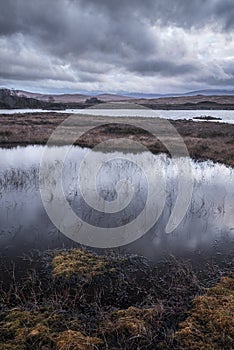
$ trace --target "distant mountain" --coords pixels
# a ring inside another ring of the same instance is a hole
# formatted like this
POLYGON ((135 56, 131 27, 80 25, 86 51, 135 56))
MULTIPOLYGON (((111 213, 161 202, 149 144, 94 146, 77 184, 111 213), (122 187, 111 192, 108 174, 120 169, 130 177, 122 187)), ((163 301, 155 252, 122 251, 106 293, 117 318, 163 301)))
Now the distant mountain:
POLYGON ((28 91, 9 89, 0 89, 0 108, 41 108, 56 109, 75 108, 83 108, 91 106, 96 104, 95 100, 99 103, 106 102, 123 102, 131 100, 133 98, 120 95, 112 94, 98 94, 94 95, 78 94, 45 94, 28 92, 28 91))
POLYGON ((33 98, 42 101, 46 102, 67 103, 81 103, 86 101, 86 100, 95 96, 96 97, 100 100, 104 102, 116 101, 125 101, 131 99, 131 97, 121 96, 123 95, 109 94, 97 94, 93 95, 89 94, 81 94, 77 93, 71 94, 47 94, 33 93, 20 90, 13 90, 16 94, 17 96, 22 97, 33 98))
POLYGON ((183 95, 170 97, 166 96, 158 98, 148 99, 137 99, 136 101, 139 103, 146 104, 165 105, 179 105, 191 103, 192 104, 205 103, 203 102, 208 103, 225 104, 233 104, 234 102, 234 95, 207 95, 198 94, 194 95, 183 95))
POLYGON ((34 93, 21 90, 8 90, 20 97, 32 98, 37 100, 46 102, 67 103, 81 103, 86 101, 86 99, 91 98, 95 96, 100 100, 104 102, 110 102, 127 101, 133 99, 151 99, 172 97, 195 96, 197 95, 212 96, 234 95, 234 90, 228 90, 209 89, 205 90, 201 90, 191 91, 183 93, 168 93, 164 94, 156 93, 135 93, 115 94, 108 93, 86 94, 75 93, 71 94, 50 94, 34 93))
POLYGON ((186 96, 186 95, 175 97, 163 97, 151 99, 138 99, 134 101, 139 104, 152 109, 161 110, 165 109, 168 110, 199 110, 197 109, 204 110, 234 110, 234 95, 204 95, 199 94, 195 95, 186 96))
POLYGON ((213 96, 234 95, 234 90, 230 90, 206 89, 207 90, 188 91, 190 92, 182 93, 168 93, 164 94, 152 93, 126 93, 126 95, 133 98, 146 99, 165 98, 170 97, 174 97, 193 96, 200 95, 209 96, 213 96))
MULTIPOLYGON (((143 98, 147 99, 158 98, 166 96, 165 94, 150 93, 146 94, 148 93, 126 93, 125 95, 129 97, 127 98, 133 98, 138 99, 138 98, 142 99, 143 98)), ((171 96, 169 97, 176 95, 174 94, 168 94, 168 96, 171 96)))
POLYGON ((100 100, 104 101, 105 102, 121 102, 128 101, 134 98, 134 97, 127 96, 114 94, 99 94, 95 96, 100 100))
POLYGON ((12 90, 18 95, 16 96, 22 97, 33 98, 38 100, 41 101, 53 103, 53 102, 60 103, 76 103, 85 102, 87 98, 91 97, 89 95, 79 94, 49 94, 33 93, 20 90, 12 90))
POLYGON ((214 96, 219 96, 226 95, 224 96, 230 95, 234 95, 234 90, 230 90, 214 89, 208 89, 204 90, 199 90, 186 93, 183 94, 183 96, 193 96, 197 95, 214 96))
POLYGON ((93 106, 97 104, 109 103, 113 102, 118 103, 134 103, 155 109, 171 109, 187 108, 191 109, 202 108, 212 109, 217 108, 234 109, 234 90, 203 90, 193 91, 182 94, 152 94, 130 93, 129 96, 117 94, 79 94, 49 94, 33 93, 21 90, 0 89, 0 108, 41 108, 55 110, 70 108, 85 108, 93 106))

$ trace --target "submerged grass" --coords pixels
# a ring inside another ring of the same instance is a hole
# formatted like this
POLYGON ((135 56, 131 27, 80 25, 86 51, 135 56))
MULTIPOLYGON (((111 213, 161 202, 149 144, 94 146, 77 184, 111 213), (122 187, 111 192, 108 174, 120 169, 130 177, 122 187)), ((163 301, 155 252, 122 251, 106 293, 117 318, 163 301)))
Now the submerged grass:
MULTIPOLYGON (((0 350, 54 350, 85 350, 98 349, 102 350, 175 349, 231 349, 233 322, 233 276, 223 278, 217 286, 207 290, 198 274, 187 263, 171 258, 152 268, 146 259, 138 256, 120 256, 116 254, 102 256, 80 249, 74 249, 69 251, 48 252, 38 259, 36 272, 29 268, 28 274, 14 280, 2 289, 0 296, 0 350), (184 319, 195 297, 194 305, 187 320, 184 319)), ((214 275, 211 270, 206 273, 214 275)))

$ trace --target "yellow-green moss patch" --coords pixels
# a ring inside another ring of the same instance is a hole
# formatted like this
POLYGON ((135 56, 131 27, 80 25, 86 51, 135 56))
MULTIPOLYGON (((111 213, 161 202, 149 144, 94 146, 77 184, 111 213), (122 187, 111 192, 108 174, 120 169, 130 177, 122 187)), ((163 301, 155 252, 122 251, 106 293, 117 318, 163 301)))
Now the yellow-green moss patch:
POLYGON ((106 333, 110 333, 115 332, 119 333, 124 334, 128 333, 130 336, 134 336, 142 334, 146 334, 150 330, 151 324, 154 319, 159 316, 161 311, 160 307, 150 308, 144 308, 130 307, 125 310, 118 310, 111 313, 107 322, 103 325, 102 330, 106 333))
POLYGON ((97 345, 102 345, 103 342, 99 338, 93 337, 84 336, 81 332, 71 331, 72 330, 67 330, 59 335, 57 339, 57 350, 90 350, 97 349, 97 345))
POLYGON ((28 349, 39 350, 43 349, 58 350, 92 350, 102 343, 100 339, 83 335, 79 330, 79 326, 78 322, 74 321, 65 320, 63 315, 50 310, 41 310, 32 312, 23 310, 19 309, 13 309, 8 312, 0 323, 0 337, 1 341, 0 346, 0 350, 24 350, 28 349), (74 329, 69 329, 70 326, 74 329))
POLYGON ((100 257, 96 255, 86 251, 79 249, 74 249, 68 252, 62 252, 57 255, 53 258, 52 264, 53 270, 53 275, 56 277, 69 277, 72 275, 79 275, 85 278, 91 278, 104 272, 108 264, 108 262, 104 257, 100 257))
POLYGON ((210 350, 233 349, 234 339, 234 273, 231 276, 222 278, 220 282, 212 288, 208 289, 206 294, 195 298, 191 312, 187 320, 180 325, 181 329, 176 333, 175 338, 182 349, 201 350, 210 350))

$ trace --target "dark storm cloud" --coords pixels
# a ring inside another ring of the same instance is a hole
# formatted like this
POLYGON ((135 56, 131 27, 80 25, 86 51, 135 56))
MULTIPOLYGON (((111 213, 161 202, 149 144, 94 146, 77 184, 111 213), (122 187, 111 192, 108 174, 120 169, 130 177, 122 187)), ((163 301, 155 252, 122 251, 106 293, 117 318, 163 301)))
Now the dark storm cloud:
POLYGON ((1 1, 0 6, 0 35, 8 35, 14 33, 18 30, 17 17, 17 13, 16 15, 17 9, 16 3, 14 0, 10 0, 8 1, 1 1))
MULTIPOLYGON (((134 43, 131 31, 129 33, 129 24, 140 25, 148 22, 152 24, 159 22, 164 25, 175 25, 187 28, 194 26, 203 26, 212 21, 220 24, 227 29, 233 26, 234 22, 234 4, 233 0, 198 0, 194 1, 182 0, 117 0, 49 0, 51 1, 43 0, 38 1, 34 0, 1 0, 0 23, 0 31, 3 35, 20 31, 28 33, 30 31, 34 34, 51 37, 54 35, 57 37, 63 34, 71 34, 70 30, 76 29, 85 35, 88 27, 94 31, 97 24, 109 26, 107 31, 114 32, 122 37, 121 32, 126 36, 126 41, 128 41, 128 33, 131 42, 134 43), (118 34, 111 26, 118 24, 118 34), (91 18, 93 23, 85 23, 91 18)), ((141 41, 141 37, 137 36, 137 41, 141 41)), ((99 27, 94 35, 97 37, 99 27)))
POLYGON ((163 76, 170 76, 173 74, 174 76, 179 75, 183 75, 189 73, 196 72, 197 68, 194 65, 190 64, 177 64, 172 61, 144 60, 139 60, 141 61, 132 62, 128 67, 130 71, 134 71, 143 75, 151 75, 156 74, 158 73, 163 76))
POLYGON ((217 18, 222 18, 223 24, 224 24, 224 28, 225 30, 229 30, 233 28, 234 26, 234 4, 233 0, 225 0, 227 1, 223 1, 217 2, 217 5, 215 9, 215 13, 217 18))
POLYGON ((99 9, 100 7, 113 18, 118 18, 124 16, 126 19, 133 16, 144 19, 153 23, 159 21, 165 25, 175 24, 182 27, 188 28, 194 26, 196 27, 203 26, 212 21, 218 22, 227 29, 234 24, 234 4, 233 0, 197 0, 193 1, 185 0, 127 0, 121 0, 117 1, 103 0, 98 1, 92 0, 71 0, 72 2, 81 3, 86 7, 99 9))
MULTIPOLYGON (((146 78, 157 75, 160 77, 182 79, 187 76, 196 81, 203 81, 205 74, 201 64, 191 54, 190 43, 184 42, 183 36, 201 28, 210 27, 210 31, 215 30, 221 33, 230 33, 234 25, 234 0, 228 0, 126 0, 39 0, 0 0, 0 77, 6 80, 47 80, 88 83, 96 82, 108 84, 105 74, 111 78, 120 74, 129 74, 129 79, 146 78), (162 33, 169 28, 181 28, 183 32, 179 38, 173 40, 173 33, 170 39, 162 33)), ((230 67, 227 73, 224 68, 223 76, 228 80, 232 79, 233 71, 230 67)), ((213 77, 211 73, 209 82, 219 80, 213 77)))
POLYGON ((51 50, 56 49, 60 54, 70 52, 81 53, 92 50, 99 50, 102 52, 114 52, 118 50, 125 52, 125 46, 136 51, 143 50, 151 51, 154 46, 153 39, 148 32, 146 26, 141 28, 137 18, 126 18, 123 14, 115 20, 112 15, 102 12, 96 8, 97 3, 92 6, 82 5, 82 2, 65 0, 51 0, 50 2, 43 0, 38 1, 26 0, 17 0, 19 1, 3 3, 3 14, 1 20, 0 34, 4 35, 16 33, 20 32, 24 34, 33 36, 36 40, 40 40, 46 45, 50 45, 51 50))
POLYGON ((199 79, 194 78, 194 81, 196 81, 200 83, 207 84, 207 85, 212 87, 213 86, 225 89, 226 88, 232 88, 233 90, 234 82, 234 76, 232 76, 228 78, 224 79, 220 79, 216 77, 210 77, 204 76, 206 77, 199 77, 199 79))

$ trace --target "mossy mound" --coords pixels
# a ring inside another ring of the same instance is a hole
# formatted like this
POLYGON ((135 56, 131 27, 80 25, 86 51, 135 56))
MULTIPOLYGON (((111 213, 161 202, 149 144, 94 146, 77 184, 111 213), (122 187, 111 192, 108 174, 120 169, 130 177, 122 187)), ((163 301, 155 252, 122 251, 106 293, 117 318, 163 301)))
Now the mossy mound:
POLYGON ((108 267, 108 260, 104 257, 99 257, 96 255, 86 251, 79 249, 74 249, 69 252, 62 252, 55 256, 52 261, 53 275, 56 277, 60 277, 69 278, 73 275, 79 275, 86 279, 91 279, 92 277, 100 275, 104 273, 108 267))
POLYGON ((147 282, 151 269, 146 260, 138 256, 101 256, 91 252, 79 249, 74 249, 70 251, 57 252, 52 260, 52 277, 54 281, 55 288, 58 288, 58 294, 69 288, 69 293, 73 294, 89 303, 98 303, 103 305, 110 305, 113 307, 128 307, 137 302, 141 303, 146 297, 148 293, 149 282, 147 282), (137 294, 134 291, 138 284, 141 284, 137 294), (141 276, 143 279, 141 283, 141 276))
MULTIPOLYGON (((113 252, 103 256, 81 249, 50 251, 35 256, 26 268, 27 272, 22 277, 11 282, 0 294, 0 350, 92 350, 130 350, 209 349, 230 349, 233 309, 233 276, 224 278, 217 286, 207 290, 205 296, 195 298, 195 311, 174 336, 180 322, 184 320, 194 298, 204 292, 204 285, 189 264, 171 257, 154 267, 144 258, 131 255, 119 255, 113 252), (199 340, 203 339, 208 347, 202 348, 202 343, 194 340, 199 331, 199 340), (214 338, 207 339, 209 331, 214 338), (211 327, 212 316, 214 321, 211 327)), ((206 287, 217 282, 217 270, 210 269, 202 270, 209 276, 206 287)), ((16 268, 22 269, 18 263, 16 268)), ((228 264, 229 272, 232 265, 228 264)))
MULTIPOLYGON (((131 307, 125 310, 117 310, 107 315, 105 320, 100 327, 101 334, 107 341, 110 346, 114 348, 118 347, 122 349, 151 349, 155 343, 155 336, 157 331, 157 327, 161 329, 162 314, 162 310, 159 304, 157 306, 149 308, 145 308, 131 307)), ((159 348, 157 343, 157 347, 155 344, 155 350, 159 348)))
POLYGON ((0 347, 1 350, 43 350, 68 350, 92 350, 102 343, 102 340, 95 337, 90 337, 86 336, 79 331, 79 323, 74 319, 68 319, 64 313, 59 313, 59 310, 45 309, 34 311, 26 311, 20 308, 16 308, 6 312, 0 324, 0 336, 1 340, 0 347))
POLYGON ((98 349, 98 346, 102 345, 103 341, 100 339, 95 337, 91 337, 85 336, 80 332, 69 330, 67 330, 58 336, 57 341, 57 349, 60 350, 91 350, 98 349))
POLYGON ((223 277, 217 285, 207 290, 206 294, 195 298, 193 305, 193 307, 187 320, 180 325, 182 329, 176 333, 175 338, 181 349, 202 350, 210 350, 233 349, 234 339, 234 273, 228 277, 223 277))
POLYGON ((142 308, 130 307, 125 310, 118 310, 110 314, 110 321, 105 325, 107 332, 119 332, 123 333, 127 332, 129 335, 134 336, 143 334, 147 334, 148 324, 156 316, 158 316, 158 312, 157 308, 142 308))

